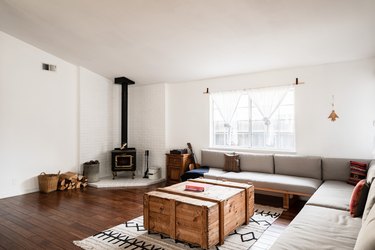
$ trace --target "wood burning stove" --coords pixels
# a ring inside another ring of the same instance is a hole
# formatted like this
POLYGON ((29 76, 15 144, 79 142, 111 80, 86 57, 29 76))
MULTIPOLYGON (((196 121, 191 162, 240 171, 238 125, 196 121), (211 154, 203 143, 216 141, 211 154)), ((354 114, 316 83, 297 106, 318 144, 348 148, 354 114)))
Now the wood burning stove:
MULTIPOLYGON (((136 167, 136 148, 129 148, 125 147, 123 148, 116 148, 111 152, 112 156, 112 168, 113 180, 117 175, 117 171, 132 171, 132 178, 134 179, 136 167)), ((135 83, 129 79, 125 77, 119 77, 114 80, 114 84, 121 84, 122 86, 121 124, 121 145, 127 145, 128 141, 128 86, 135 83)))
POLYGON ((120 149, 116 149, 111 152, 112 154, 112 168, 113 180, 117 176, 117 172, 120 171, 132 171, 132 178, 134 179, 136 167, 136 152, 135 148, 127 148, 122 150, 120 149))

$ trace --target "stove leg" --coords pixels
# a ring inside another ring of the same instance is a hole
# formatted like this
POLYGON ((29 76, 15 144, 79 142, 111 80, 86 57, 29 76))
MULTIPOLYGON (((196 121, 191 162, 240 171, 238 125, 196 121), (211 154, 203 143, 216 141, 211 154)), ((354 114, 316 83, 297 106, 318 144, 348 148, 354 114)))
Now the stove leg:
POLYGON ((132 175, 132 179, 136 178, 135 177, 135 172, 133 170, 132 175))
POLYGON ((113 181, 117 175, 117 174, 118 173, 113 171, 112 173, 113 177, 113 181))

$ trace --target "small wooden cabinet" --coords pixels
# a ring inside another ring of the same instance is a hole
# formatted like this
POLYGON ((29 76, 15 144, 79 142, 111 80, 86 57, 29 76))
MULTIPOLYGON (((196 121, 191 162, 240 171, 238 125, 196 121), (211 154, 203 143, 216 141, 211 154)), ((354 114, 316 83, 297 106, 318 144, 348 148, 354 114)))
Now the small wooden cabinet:
POLYGON ((180 182, 180 178, 183 173, 187 170, 190 163, 190 154, 166 154, 166 159, 167 179, 167 185, 175 184, 176 183, 180 182))

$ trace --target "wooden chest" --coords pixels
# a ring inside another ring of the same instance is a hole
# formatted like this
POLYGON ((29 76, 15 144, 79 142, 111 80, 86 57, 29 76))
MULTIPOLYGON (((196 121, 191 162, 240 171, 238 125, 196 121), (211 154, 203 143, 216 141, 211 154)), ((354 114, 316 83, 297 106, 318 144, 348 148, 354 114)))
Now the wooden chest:
POLYGON ((167 184, 169 185, 174 184, 180 182, 180 178, 183 173, 187 171, 190 161, 190 154, 180 154, 182 155, 174 154, 166 154, 166 159, 167 179, 167 184))
POLYGON ((160 191, 178 195, 193 198, 217 203, 219 207, 219 244, 224 244, 224 238, 240 226, 244 224, 248 224, 250 218, 254 212, 254 205, 253 186, 251 185, 239 183, 218 181, 214 182, 206 181, 200 178, 200 182, 203 182, 208 186, 204 192, 197 192, 185 191, 185 184, 192 184, 195 182, 189 181, 158 189, 160 191))
POLYGON ((188 180, 193 182, 204 183, 226 187, 230 187, 235 188, 244 189, 247 203, 246 206, 246 212, 245 210, 247 225, 254 212, 254 186, 251 184, 227 181, 210 179, 200 178, 196 178, 198 179, 194 179, 188 180))
POLYGON ((219 207, 217 203, 203 200, 186 197, 163 192, 154 191, 144 194, 144 227, 150 231, 162 233, 170 236, 171 238, 194 244, 199 244, 202 248, 207 249, 219 243, 219 207))

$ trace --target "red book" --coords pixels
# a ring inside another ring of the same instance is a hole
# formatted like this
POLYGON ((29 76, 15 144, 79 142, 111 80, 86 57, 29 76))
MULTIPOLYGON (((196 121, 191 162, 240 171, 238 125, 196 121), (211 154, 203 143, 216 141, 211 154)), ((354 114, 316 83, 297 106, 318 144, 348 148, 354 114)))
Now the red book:
POLYGON ((202 192, 206 190, 204 189, 208 186, 207 184, 197 183, 190 183, 185 185, 185 190, 189 191, 202 192))

